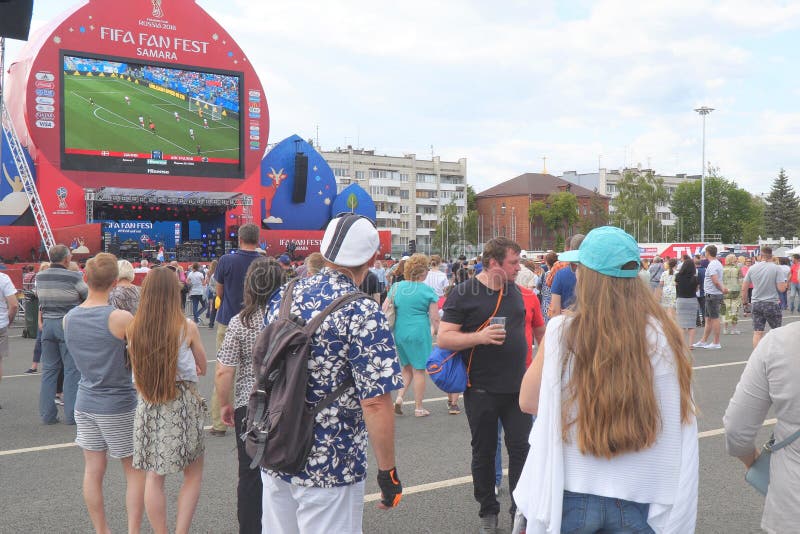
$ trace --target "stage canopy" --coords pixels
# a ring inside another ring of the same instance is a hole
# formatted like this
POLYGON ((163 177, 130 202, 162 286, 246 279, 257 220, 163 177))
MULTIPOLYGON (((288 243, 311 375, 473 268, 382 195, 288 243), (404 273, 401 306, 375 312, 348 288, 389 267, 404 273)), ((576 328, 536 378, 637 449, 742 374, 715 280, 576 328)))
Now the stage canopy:
POLYGON ((207 192, 163 190, 106 187, 96 190, 86 190, 86 200, 99 203, 136 204, 145 204, 150 205, 159 204, 207 207, 212 206, 227 206, 227 207, 252 205, 252 197, 239 192, 207 192))

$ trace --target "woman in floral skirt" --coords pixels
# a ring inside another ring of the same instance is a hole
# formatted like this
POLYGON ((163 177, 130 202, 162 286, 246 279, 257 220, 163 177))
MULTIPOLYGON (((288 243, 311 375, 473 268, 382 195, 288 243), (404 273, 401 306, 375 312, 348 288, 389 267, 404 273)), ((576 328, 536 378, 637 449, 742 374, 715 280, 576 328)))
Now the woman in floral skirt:
POLYGON ((199 496, 202 477, 204 445, 203 427, 207 409, 197 390, 198 376, 206 373, 206 356, 196 324, 184 316, 180 298, 181 286, 173 272, 165 268, 157 268, 149 272, 142 285, 140 303, 134 320, 127 332, 128 346, 138 398, 134 424, 134 444, 133 467, 147 471, 145 486, 145 509, 155 534, 168 533, 164 484, 166 475, 183 471, 184 477, 178 497, 177 509, 176 534, 188 533, 199 496))

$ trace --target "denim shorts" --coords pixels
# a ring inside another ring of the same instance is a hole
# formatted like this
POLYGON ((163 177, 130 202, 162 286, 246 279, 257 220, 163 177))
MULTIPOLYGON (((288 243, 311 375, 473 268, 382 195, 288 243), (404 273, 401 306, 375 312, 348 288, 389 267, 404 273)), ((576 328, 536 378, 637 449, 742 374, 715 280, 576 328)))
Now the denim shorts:
POLYGON ((647 523, 649 504, 645 504, 619 499, 580 493, 575 493, 564 490, 561 534, 593 534, 600 531, 606 534, 653 534, 654 532, 647 523))

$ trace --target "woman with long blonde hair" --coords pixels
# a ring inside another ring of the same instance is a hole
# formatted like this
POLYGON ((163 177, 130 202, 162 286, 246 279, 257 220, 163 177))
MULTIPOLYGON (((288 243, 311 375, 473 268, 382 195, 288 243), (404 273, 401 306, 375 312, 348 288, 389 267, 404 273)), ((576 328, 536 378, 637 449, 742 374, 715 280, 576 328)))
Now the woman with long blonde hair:
POLYGON ((578 250, 565 253, 558 259, 578 263, 575 313, 552 318, 536 358, 523 379, 520 395, 521 409, 537 416, 532 432, 530 453, 514 495, 520 509, 528 521, 527 532, 649 532, 682 533, 695 531, 698 476, 697 426, 691 391, 691 366, 688 348, 677 325, 653 294, 637 277, 640 265, 638 245, 630 235, 615 227, 600 227, 589 233, 578 250))
POLYGON ((164 483, 166 475, 183 471, 184 479, 178 496, 176 533, 188 533, 199 496, 202 477, 204 445, 203 430, 206 408, 197 391, 198 376, 206 373, 206 355, 196 324, 184 316, 180 298, 181 285, 172 270, 157 267, 148 273, 142 285, 140 303, 134 320, 127 330, 128 349, 138 396, 138 400, 134 423, 134 446, 133 467, 147 471, 145 486, 145 511, 156 534, 167 533, 166 502, 164 483))

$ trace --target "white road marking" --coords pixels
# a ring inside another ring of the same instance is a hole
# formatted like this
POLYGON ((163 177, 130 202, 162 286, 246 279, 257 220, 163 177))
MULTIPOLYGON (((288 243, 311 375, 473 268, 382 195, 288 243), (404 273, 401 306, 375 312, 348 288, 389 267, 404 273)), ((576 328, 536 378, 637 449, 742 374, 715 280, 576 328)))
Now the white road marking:
MULTIPOLYGON (((701 432, 698 433, 698 437, 701 438, 711 437, 721 435, 725 433, 724 428, 717 429, 701 432)), ((768 426, 776 424, 777 419, 769 419, 765 420, 762 426, 768 426)))
MULTIPOLYGON (((460 485, 468 484, 472 482, 472 475, 461 477, 440 481, 409 487, 403 489, 403 496, 430 491, 460 485)), ((381 499, 381 493, 366 494, 363 502, 375 502, 381 499)), ((503 468, 503 473, 506 477, 508 474, 508 470, 503 468)))
POLYGON ((739 365, 745 365, 748 361, 739 361, 737 362, 732 362, 716 364, 712 364, 708 365, 693 367, 693 370, 701 370, 706 369, 723 367, 739 365))
POLYGON ((77 445, 73 442, 68 442, 70 443, 65 443, 50 445, 26 448, 10 450, 0 451, 0 456, 10 455, 49 450, 73 447, 77 445))
MULTIPOLYGON (((403 489, 403 496, 456 486, 468 484, 472 482, 472 476, 466 476, 408 487, 403 489)), ((724 434, 724 428, 722 428, 698 433, 698 439, 716 436, 724 434)), ((363 502, 374 502, 379 501, 381 497, 380 493, 366 494, 363 502)), ((774 425, 777 420, 775 419, 764 420, 763 426, 774 425)), ((507 476, 507 469, 503 469, 503 473, 507 476)))

